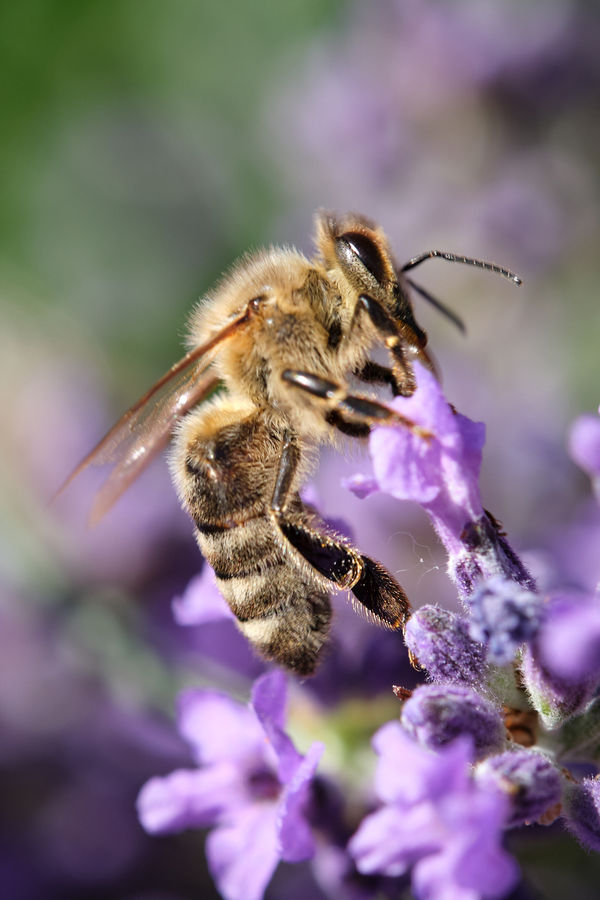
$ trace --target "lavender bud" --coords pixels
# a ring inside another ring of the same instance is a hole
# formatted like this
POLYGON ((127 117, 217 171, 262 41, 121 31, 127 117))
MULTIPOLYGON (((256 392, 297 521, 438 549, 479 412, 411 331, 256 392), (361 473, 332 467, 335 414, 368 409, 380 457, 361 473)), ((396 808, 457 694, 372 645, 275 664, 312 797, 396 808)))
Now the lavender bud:
POLYGON ((468 600, 472 618, 470 628, 471 637, 485 644, 489 661, 502 666, 511 662, 519 646, 533 638, 539 627, 542 615, 543 601, 541 597, 532 591, 523 589, 519 584, 500 575, 496 575, 480 583, 468 600))
POLYGON ((509 543, 498 522, 486 511, 483 516, 468 521, 464 526, 460 536, 460 546, 457 552, 449 552, 448 572, 458 588, 462 600, 468 602, 471 595, 482 580, 498 576, 514 582, 528 590, 534 591, 536 587, 535 582, 509 543))
POLYGON ((484 760, 476 769, 476 778, 478 782, 489 787, 497 786, 508 795, 511 806, 511 813, 507 825, 511 827, 539 820, 542 815, 557 805, 561 799, 562 782, 559 772, 549 759, 538 752, 521 749, 508 751, 484 760))
POLYGON ((446 683, 475 685, 483 680, 485 664, 485 652, 483 647, 469 635, 469 627, 466 619, 454 613, 436 606, 429 605, 421 608, 414 613, 407 623, 405 637, 406 644, 412 655, 427 672, 433 681, 446 683))
POLYGON ((461 736, 469 736, 473 741, 476 758, 482 758, 503 748, 505 737, 505 729, 500 712, 488 701, 467 686, 447 685, 425 685, 417 688, 402 708, 401 723, 406 731, 423 745, 435 750, 461 736))
POLYGON ((596 851, 600 851, 600 780, 597 776, 584 779, 580 784, 568 785, 564 799, 564 814, 566 826, 580 842, 583 846, 596 851))
POLYGON ((573 684, 553 675, 540 663, 535 647, 525 647, 520 668, 523 684, 529 696, 532 705, 538 712, 543 725, 550 731, 557 728, 584 709, 593 697, 594 690, 592 684, 573 684))

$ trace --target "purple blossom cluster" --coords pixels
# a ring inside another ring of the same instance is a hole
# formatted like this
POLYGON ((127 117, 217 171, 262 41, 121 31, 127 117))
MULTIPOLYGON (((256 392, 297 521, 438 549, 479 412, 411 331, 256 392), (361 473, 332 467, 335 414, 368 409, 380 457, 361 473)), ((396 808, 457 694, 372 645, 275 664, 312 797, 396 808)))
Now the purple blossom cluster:
POLYGON ((283 674, 276 671, 259 678, 254 684, 250 707, 243 706, 225 695, 212 691, 193 690, 180 696, 178 714, 178 730, 191 746, 198 769, 179 769, 164 778, 152 778, 143 788, 138 799, 139 820, 148 832, 158 834, 189 828, 212 827, 206 848, 209 867, 223 897, 229 900, 245 897, 249 900, 259 900, 280 859, 295 863, 314 855, 314 841, 305 817, 309 789, 323 746, 315 743, 303 757, 284 731, 285 707, 285 684, 283 674))
MULTIPOLYGON (((261 897, 278 862, 311 859, 316 880, 345 896, 354 873, 364 879, 358 896, 387 895, 381 884, 410 877, 414 895, 421 900, 503 898, 518 883, 519 867, 503 846, 504 831, 533 823, 548 825, 560 818, 581 843, 594 849, 600 844, 600 805, 596 779, 588 777, 580 781, 566 767, 581 761, 593 766, 600 760, 600 717, 596 698, 600 687, 600 596, 568 589, 542 594, 495 518, 484 510, 478 485, 485 430, 449 406, 435 377, 417 365, 417 390, 411 398, 395 398, 393 407, 434 435, 426 441, 402 427, 374 429, 369 442, 374 474, 346 482, 362 499, 377 491, 422 505, 448 554, 448 571, 464 607, 460 613, 429 604, 413 612, 404 636, 413 664, 425 672, 426 682, 412 689, 395 689, 401 701, 398 718, 379 729, 372 742, 378 759, 375 777, 376 810, 362 794, 363 817, 353 833, 324 800, 342 779, 342 770, 316 773, 322 745, 312 743, 303 757, 285 733, 285 681, 279 672, 264 674, 255 683, 249 708, 213 691, 190 691, 180 697, 178 728, 193 749, 198 768, 149 780, 137 801, 141 822, 148 831, 157 834, 189 828, 210 828, 205 847, 209 866, 222 895, 229 900, 261 897), (337 858, 334 878, 326 862, 337 858)), ((224 620, 232 630, 235 622, 218 594, 208 566, 172 606, 178 623, 189 627, 224 620)), ((315 685, 305 684, 301 693, 315 692, 315 685)))
POLYGON ((552 896, 569 882, 569 896, 595 896, 600 873, 600 820, 600 418, 596 412, 598 307, 588 287, 597 281, 597 155, 590 135, 600 93, 600 20, 583 0, 502 5, 492 0, 383 0, 379 3, 271 4, 269 26, 239 0, 234 12, 216 13, 202 30, 150 10, 141 37, 131 42, 136 14, 65 17, 52 11, 19 42, 29 53, 5 54, 15 138, 2 151, 9 183, 2 246, 10 277, 5 282, 3 476, 7 503, 0 564, 0 732, 1 819, 0 884, 10 900, 116 897, 139 900, 186 900, 190 897, 349 900, 466 900, 552 896), (417 395, 394 403, 435 435, 428 444, 400 429, 372 434, 372 472, 348 479, 355 495, 339 489, 340 476, 357 466, 337 453, 323 459, 312 505, 350 522, 356 544, 397 574, 415 608, 404 635, 373 627, 335 597, 331 638, 316 676, 299 684, 265 668, 239 631, 193 541, 163 465, 147 473, 97 529, 81 528, 97 483, 91 471, 49 511, 45 500, 114 417, 100 380, 108 378, 114 405, 127 404, 130 379, 145 383, 160 347, 168 359, 189 298, 238 250, 270 241, 306 247, 307 224, 316 207, 360 211, 382 224, 401 262, 436 246, 507 263, 525 277, 525 292, 464 268, 434 262, 419 269, 418 281, 461 313, 470 336, 439 347, 447 325, 414 297, 458 414, 428 372, 420 371, 417 395), (56 31, 70 47, 45 103, 47 76, 56 31), (145 72, 143 105, 120 81, 136 84, 145 72), (589 411, 575 420, 563 451, 572 402, 589 411), (111 226, 117 207, 128 251, 111 226), (176 692, 179 696, 176 734, 168 715, 176 692), (87 303, 94 327, 87 341, 82 327, 87 303), (24 123, 36 140, 18 139, 24 123), (107 64, 114 78, 97 78, 107 64))

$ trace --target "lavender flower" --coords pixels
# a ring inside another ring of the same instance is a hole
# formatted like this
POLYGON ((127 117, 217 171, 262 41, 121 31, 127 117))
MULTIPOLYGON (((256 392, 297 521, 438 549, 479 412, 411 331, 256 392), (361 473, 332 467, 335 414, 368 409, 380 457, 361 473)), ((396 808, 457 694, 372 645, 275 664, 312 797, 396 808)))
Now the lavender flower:
POLYGON ((206 623, 227 620, 235 621, 235 617, 218 589, 214 572, 211 566, 205 561, 200 573, 190 581, 182 595, 175 598, 172 602, 172 608, 173 616, 178 625, 191 626, 202 625, 206 623))
POLYGON ((412 888, 418 900, 440 900, 451 897, 457 900, 470 900, 474 897, 503 897, 518 879, 517 865, 501 848, 501 833, 508 811, 507 799, 500 792, 476 783, 469 773, 472 752, 468 740, 458 740, 434 754, 414 743, 405 733, 399 723, 390 722, 375 735, 373 744, 380 757, 376 773, 376 790, 384 805, 364 820, 349 844, 349 849, 360 872, 398 876, 412 868, 412 888))
POLYGON ((504 791, 510 799, 511 814, 507 825, 511 827, 537 820, 560 802, 562 786, 559 771, 548 758, 536 751, 521 749, 515 749, 489 758, 480 763, 476 769, 476 779, 478 783, 496 787, 504 791))
POLYGON ((524 652, 521 667, 522 678, 533 705, 538 711, 545 726, 550 729, 556 728, 572 717, 583 712, 597 691, 600 675, 600 605, 597 598, 573 594, 559 594, 549 600, 544 611, 544 618, 537 637, 524 652))
POLYGON ((582 712, 593 697, 593 687, 588 683, 574 683, 558 677, 547 670, 540 662, 538 649, 535 644, 531 647, 527 646, 524 650, 520 666, 521 677, 532 707, 536 709, 545 728, 549 730, 557 729, 571 718, 582 712))
POLYGON ((600 417, 588 414, 579 417, 572 425, 569 436, 569 450, 572 458, 584 471, 588 472, 593 482, 595 492, 600 500, 600 417))
POLYGON ((554 599, 543 624, 537 644, 537 654, 545 670, 560 679, 572 684, 600 683, 600 595, 566 594, 554 599))
POLYGON ((224 695, 210 691, 190 691, 180 696, 178 729, 190 744, 200 768, 193 770, 177 770, 167 777, 151 779, 141 790, 138 800, 138 811, 143 827, 151 833, 165 833, 192 827, 216 826, 207 839, 206 850, 209 867, 222 895, 228 900, 260 900, 280 858, 292 862, 310 857, 314 850, 313 840, 303 813, 310 783, 322 751, 322 745, 313 744, 305 757, 300 755, 284 731, 285 681, 281 672, 271 672, 255 681, 250 707, 244 707, 224 695))
POLYGON ((471 612, 470 633, 473 638, 486 645, 488 658, 491 662, 501 665, 511 663, 516 651, 523 643, 532 639, 536 633, 542 616, 543 600, 537 593, 521 588, 518 584, 497 574, 479 584, 468 601, 471 612))
POLYGON ((532 589, 533 582, 493 518, 483 509, 478 484, 486 427, 454 412, 445 399, 438 381, 425 367, 415 362, 415 373, 418 389, 411 397, 396 397, 392 404, 393 408, 432 433, 434 437, 426 441, 404 428, 375 428, 371 434, 369 447, 374 471, 374 480, 371 484, 363 478, 347 483, 361 498, 377 488, 397 498, 418 501, 427 512, 448 553, 448 569, 463 598, 468 598, 482 578, 500 574, 532 589))
POLYGON ((412 656, 427 673, 434 682, 459 683, 474 685, 480 683, 483 678, 485 667, 485 652, 483 646, 469 635, 469 624, 467 619, 437 606, 427 605, 416 611, 409 620, 406 627, 405 638, 406 644, 412 656))
POLYGON ((565 794, 565 824, 583 846, 596 851, 600 851, 600 777, 590 777, 585 779, 579 784, 570 784, 565 794))
POLYGON ((460 685, 427 685, 417 688, 402 707, 401 723, 405 730, 421 744, 431 749, 437 749, 453 741, 458 737, 468 736, 472 739, 475 757, 480 759, 503 748, 505 737, 505 727, 500 713, 493 704, 468 687, 460 685))

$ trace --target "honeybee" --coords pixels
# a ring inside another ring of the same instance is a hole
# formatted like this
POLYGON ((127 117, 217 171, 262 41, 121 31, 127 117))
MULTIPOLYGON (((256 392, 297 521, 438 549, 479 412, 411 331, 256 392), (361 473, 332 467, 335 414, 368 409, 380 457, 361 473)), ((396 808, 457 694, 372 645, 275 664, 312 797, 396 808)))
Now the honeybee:
POLYGON ((462 328, 459 318, 404 274, 428 258, 437 257, 490 269, 520 284, 514 273, 489 263, 432 250, 397 267, 383 230, 358 214, 339 217, 323 212, 316 215, 316 255, 310 260, 292 248, 272 248, 243 257, 190 316, 189 351, 128 411, 72 473, 63 488, 89 464, 111 462, 114 467, 93 503, 92 520, 98 520, 173 436, 170 469, 180 501, 195 523, 197 543, 216 574, 218 584, 240 627, 259 654, 305 676, 314 671, 330 625, 330 591, 347 589, 370 617, 393 629, 404 627, 410 608, 405 592, 389 572, 325 526, 313 510, 300 500, 300 487, 310 473, 316 448, 343 435, 364 440, 374 425, 402 425, 427 441, 429 434, 376 399, 350 390, 351 380, 390 387, 392 394, 409 396, 415 391, 414 360, 434 369, 425 333, 415 320, 410 291, 412 287, 462 328), (388 349, 389 367, 372 360, 368 354, 377 343, 388 349))

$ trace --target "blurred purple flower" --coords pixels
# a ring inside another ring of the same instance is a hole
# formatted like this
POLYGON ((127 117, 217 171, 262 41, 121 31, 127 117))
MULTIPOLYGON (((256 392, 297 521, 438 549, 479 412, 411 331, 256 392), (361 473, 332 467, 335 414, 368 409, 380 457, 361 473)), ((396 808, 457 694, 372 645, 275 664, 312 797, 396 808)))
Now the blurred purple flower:
POLYGON ((518 584, 497 574, 480 583, 468 600, 471 613, 470 632, 471 636, 487 646, 488 660, 499 665, 505 665, 512 661, 517 650, 523 643, 532 639, 536 633, 542 617, 543 600, 538 594, 521 588, 518 584))
POLYGON ((555 589, 560 589, 567 585, 576 590, 592 593, 600 591, 600 554, 597 550, 600 546, 600 504, 589 498, 576 511, 575 515, 550 538, 549 545, 550 555, 556 570, 549 586, 555 589))
POLYGON ((537 652, 541 663, 546 671, 567 682, 574 684, 585 684, 591 681, 600 683, 600 595, 567 594, 554 598, 548 610, 537 640, 537 652))
POLYGON ((508 828, 538 820, 541 816, 560 802, 562 787, 559 771, 553 763, 540 752, 518 748, 485 759, 477 766, 475 776, 478 783, 496 787, 505 792, 509 799, 511 811, 508 828))
POLYGON ((235 617, 219 590, 216 583, 216 579, 212 567, 205 561, 199 574, 189 582, 182 595, 174 598, 172 602, 173 617, 178 625, 187 626, 202 625, 206 623, 228 620, 235 621, 235 617))
POLYGON ((105 400, 95 382, 93 370, 72 359, 41 358, 34 369, 28 373, 20 394, 17 417, 9 431, 17 478, 28 485, 36 521, 45 526, 45 534, 54 552, 66 566, 73 581, 134 584, 160 563, 167 565, 177 540, 191 545, 189 522, 179 507, 166 466, 158 460, 130 488, 105 518, 93 528, 87 526, 92 500, 107 473, 96 467, 87 468, 48 508, 48 502, 69 473, 109 427, 115 414, 107 411, 105 400), (43 442, 38 439, 42 433, 46 436, 43 442))
POLYGON ((416 689, 402 707, 401 723, 407 733, 425 747, 435 750, 448 744, 460 737, 467 736, 471 739, 475 758, 480 759, 503 748, 505 739, 505 728, 501 714, 491 702, 469 687, 461 685, 442 684, 438 685, 425 685, 416 689))
POLYGON ((305 757, 300 755, 284 731, 286 687, 283 673, 277 671, 265 674, 254 683, 251 706, 245 707, 218 692, 195 690, 186 692, 180 696, 178 723, 180 733, 190 744, 200 769, 178 770, 164 778, 153 778, 143 787, 138 799, 138 811, 143 827, 151 833, 164 833, 189 828, 216 826, 207 839, 206 850, 209 868, 225 900, 257 900, 261 898, 279 860, 294 862, 309 858, 314 852, 313 840, 303 812, 311 781, 323 749, 321 744, 313 744, 305 757))
POLYGON ((399 876, 412 867, 412 889, 418 900, 440 900, 451 897, 455 900, 470 900, 474 897, 503 897, 518 880, 518 868, 514 861, 501 847, 502 831, 508 811, 508 803, 502 793, 477 784, 469 774, 472 753, 469 741, 460 739, 434 754, 410 740, 398 722, 390 722, 375 735, 373 743, 379 758, 376 774, 376 790, 384 805, 364 820, 348 846, 360 872, 399 876))
POLYGON ((549 730, 557 729, 568 720, 584 711, 594 694, 595 682, 591 681, 575 683, 560 677, 545 668, 539 657, 539 648, 535 640, 531 645, 527 645, 523 652, 520 667, 521 678, 532 706, 537 711, 544 726, 549 730))
POLYGON ((485 673, 485 652, 483 646, 470 636, 468 620, 448 610, 428 604, 416 611, 408 621, 405 634, 406 645, 419 666, 425 669, 431 679, 435 682, 476 685, 482 681, 485 673))
MULTIPOLYGON (((236 619, 217 587, 214 572, 208 563, 204 561, 200 572, 191 579, 182 594, 172 599, 171 612, 176 624, 185 628, 184 634, 177 627, 174 645, 178 659, 185 655, 190 665, 201 670, 203 676, 223 687, 231 684, 231 676, 240 676, 249 682, 264 671, 264 664, 253 651, 250 644, 238 629, 236 619)), ((169 631, 170 619, 162 628, 163 635, 169 631)))
POLYGON ((600 417, 589 414, 577 418, 571 427, 569 435, 569 449, 571 457, 581 468, 589 474, 592 479, 596 495, 600 498, 600 417))
POLYGON ((571 831, 584 847, 600 852, 600 776, 584 778, 580 784, 569 784, 565 794, 564 814, 566 827, 571 831))
POLYGON ((346 485, 363 497, 376 488, 398 499, 415 500, 426 510, 449 555, 448 569, 463 598, 468 598, 481 578, 503 575, 529 587, 533 586, 532 580, 508 543, 496 522, 482 507, 479 489, 479 477, 485 434, 485 426, 455 412, 446 401, 439 383, 431 372, 416 362, 414 369, 418 388, 411 397, 396 397, 391 405, 395 410, 432 433, 433 438, 423 439, 404 427, 373 429, 369 444, 375 479, 371 484, 361 476, 356 482, 349 480, 346 485))

